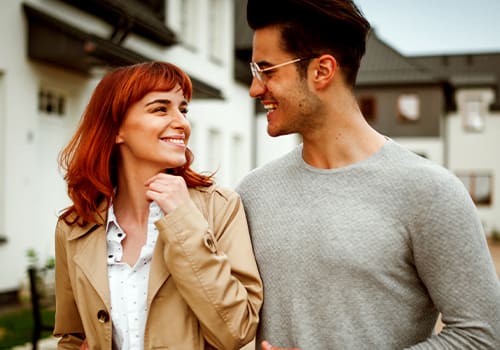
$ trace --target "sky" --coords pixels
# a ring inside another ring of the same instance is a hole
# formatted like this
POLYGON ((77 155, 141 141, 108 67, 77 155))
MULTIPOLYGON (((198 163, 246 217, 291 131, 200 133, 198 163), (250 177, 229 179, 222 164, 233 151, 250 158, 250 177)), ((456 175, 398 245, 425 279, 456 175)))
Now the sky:
POLYGON ((438 54, 500 52, 500 0, 354 0, 371 24, 378 36, 385 42, 404 55, 415 55, 438 54))

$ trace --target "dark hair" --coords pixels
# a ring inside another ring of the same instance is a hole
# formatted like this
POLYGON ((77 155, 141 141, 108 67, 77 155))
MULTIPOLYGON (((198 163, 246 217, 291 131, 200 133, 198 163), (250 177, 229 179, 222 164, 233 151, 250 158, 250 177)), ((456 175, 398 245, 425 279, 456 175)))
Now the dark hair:
POLYGON ((297 57, 308 57, 327 53, 333 55, 339 63, 346 82, 350 87, 354 86, 362 57, 365 53, 366 39, 371 27, 369 23, 352 0, 248 0, 247 7, 247 20, 250 27, 254 30, 269 26, 277 25, 281 32, 282 44, 285 51, 292 53, 297 57))
MULTIPOLYGON (((66 209, 61 216, 69 225, 75 222, 83 225, 94 220, 100 201, 112 199, 114 188, 117 184, 117 170, 118 154, 115 142, 115 138, 130 106, 140 100, 148 93, 154 91, 170 91, 178 84, 181 88, 185 98, 189 101, 192 96, 192 83, 187 74, 175 65, 164 62, 147 62, 139 64, 118 68, 106 74, 96 87, 83 115, 78 128, 69 143, 62 151, 59 157, 59 165, 64 170, 68 194, 74 205, 66 209)), ((172 170, 174 174, 182 176, 189 187, 200 186, 208 186, 212 183, 211 177, 198 174, 189 168, 194 158, 191 151, 186 149, 187 162, 181 167, 172 170)))

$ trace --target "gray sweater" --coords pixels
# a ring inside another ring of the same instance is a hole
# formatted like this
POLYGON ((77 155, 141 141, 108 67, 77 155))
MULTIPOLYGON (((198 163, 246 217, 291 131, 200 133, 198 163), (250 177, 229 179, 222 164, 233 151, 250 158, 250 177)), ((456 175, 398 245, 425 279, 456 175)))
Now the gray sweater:
POLYGON ((278 346, 287 347, 297 346, 304 350, 329 349, 500 349, 500 287, 475 207, 461 182, 447 170, 405 149, 389 139, 381 150, 364 161, 337 169, 317 169, 306 164, 301 157, 302 145, 283 157, 249 173, 237 188, 245 206, 257 261, 264 285, 264 298, 258 342, 265 339, 278 346), (438 336, 433 331, 439 312, 446 326, 438 336))

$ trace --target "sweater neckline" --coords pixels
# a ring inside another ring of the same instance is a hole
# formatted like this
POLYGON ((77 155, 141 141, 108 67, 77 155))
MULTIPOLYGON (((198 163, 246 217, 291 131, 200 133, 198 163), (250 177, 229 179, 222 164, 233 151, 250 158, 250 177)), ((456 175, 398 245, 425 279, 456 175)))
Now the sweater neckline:
POLYGON ((336 168, 325 169, 312 166, 305 162, 302 156, 303 147, 303 143, 299 144, 295 149, 292 155, 296 163, 298 163, 300 167, 308 171, 325 174, 338 173, 348 171, 370 165, 372 163, 376 162, 385 156, 389 150, 394 144, 394 141, 390 138, 386 137, 386 141, 382 147, 374 153, 368 157, 360 161, 344 166, 336 168))

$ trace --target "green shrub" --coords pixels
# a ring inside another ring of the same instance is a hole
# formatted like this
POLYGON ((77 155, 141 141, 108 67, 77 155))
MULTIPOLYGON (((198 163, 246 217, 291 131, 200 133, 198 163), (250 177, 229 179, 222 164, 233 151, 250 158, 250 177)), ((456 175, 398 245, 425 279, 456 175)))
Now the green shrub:
MULTIPOLYGON (((32 340, 33 320, 31 309, 24 309, 8 312, 0 316, 0 349, 10 349, 15 346, 23 345, 32 340)), ((49 323, 53 323, 55 311, 47 309, 42 311, 42 322, 47 324, 49 323)), ((51 332, 42 332, 42 337, 47 337, 51 335, 51 332)))

